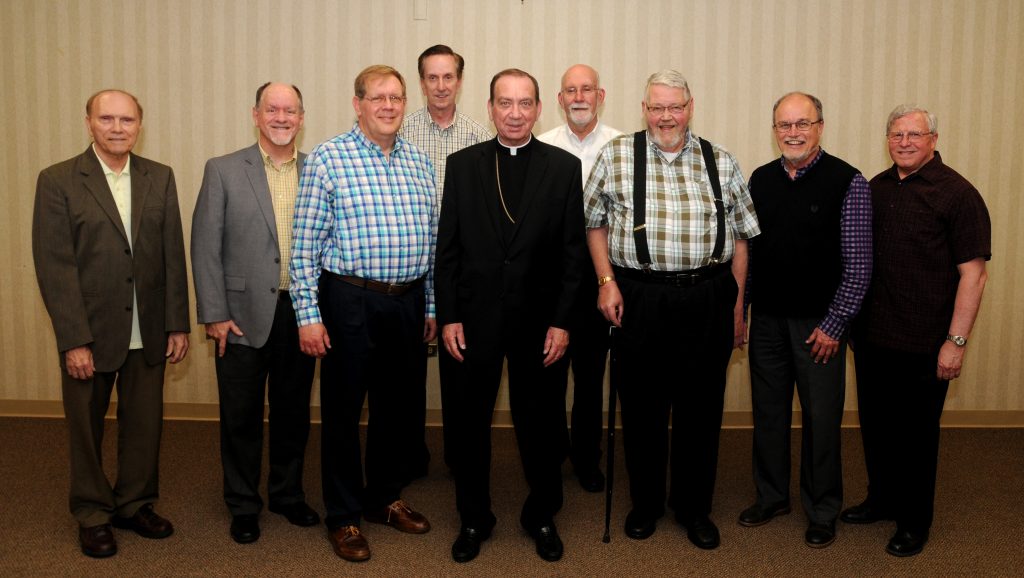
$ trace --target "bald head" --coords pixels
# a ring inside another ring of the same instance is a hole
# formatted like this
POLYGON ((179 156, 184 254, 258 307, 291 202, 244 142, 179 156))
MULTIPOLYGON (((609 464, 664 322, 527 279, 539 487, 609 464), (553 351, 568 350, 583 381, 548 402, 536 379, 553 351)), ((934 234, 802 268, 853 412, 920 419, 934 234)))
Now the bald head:
POLYGON ((598 121, 598 111, 604 100, 605 92, 600 86, 599 73, 592 67, 585 64, 576 64, 566 70, 561 79, 561 86, 558 95, 559 103, 565 113, 566 120, 572 132, 581 138, 593 131, 598 121))

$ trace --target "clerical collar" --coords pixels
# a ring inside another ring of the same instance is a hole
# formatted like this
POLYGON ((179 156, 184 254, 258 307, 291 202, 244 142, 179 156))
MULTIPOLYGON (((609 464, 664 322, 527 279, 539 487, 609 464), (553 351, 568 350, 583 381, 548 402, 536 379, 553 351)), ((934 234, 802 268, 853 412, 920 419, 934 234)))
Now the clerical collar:
POLYGON ((531 145, 532 141, 532 133, 531 133, 526 143, 518 146, 512 146, 504 144, 501 140, 500 136, 496 137, 498 144, 502 147, 508 150, 510 156, 516 156, 518 151, 522 149, 525 149, 531 145))

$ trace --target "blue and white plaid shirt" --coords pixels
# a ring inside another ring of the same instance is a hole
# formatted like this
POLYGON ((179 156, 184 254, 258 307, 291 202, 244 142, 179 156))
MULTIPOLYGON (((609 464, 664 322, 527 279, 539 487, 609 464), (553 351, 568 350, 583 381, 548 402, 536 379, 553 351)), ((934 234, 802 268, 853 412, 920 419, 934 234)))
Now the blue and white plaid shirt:
POLYGON ((433 267, 437 226, 433 167, 427 155, 398 137, 387 157, 378 145, 369 140, 356 122, 352 130, 316 146, 307 157, 300 180, 293 224, 293 248, 290 266, 290 293, 299 326, 322 322, 318 302, 318 282, 322 269, 341 275, 350 275, 387 283, 407 283, 425 276, 427 316, 434 317, 433 267))

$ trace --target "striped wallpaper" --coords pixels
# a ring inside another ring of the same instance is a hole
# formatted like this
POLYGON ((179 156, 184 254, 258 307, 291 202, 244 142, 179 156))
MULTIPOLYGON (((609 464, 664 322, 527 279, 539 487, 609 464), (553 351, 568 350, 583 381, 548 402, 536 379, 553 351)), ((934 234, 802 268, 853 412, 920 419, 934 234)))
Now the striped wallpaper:
MULTIPOLYGON (((555 97, 561 72, 576 61, 595 65, 607 90, 603 120, 621 130, 639 129, 643 84, 648 74, 663 67, 677 68, 688 77, 695 100, 694 131, 734 152, 746 174, 776 155, 770 128, 772 102, 785 91, 800 89, 819 95, 825 106, 824 148, 859 167, 868 178, 890 165, 883 136, 885 116, 897 103, 916 102, 938 114, 942 158, 978 186, 992 213, 994 232, 990 280, 962 376, 951 388, 946 409, 966 413, 1024 411, 1024 389, 1019 374, 1024 356, 1024 305, 1012 297, 1024 284, 1017 251, 1024 241, 1024 228, 1016 225, 1024 213, 1011 173, 1024 165, 1024 59, 1024 4, 1018 0, 657 0, 395 0, 391 2, 318 0, 4 0, 0 31, 0 101, 8 104, 0 150, 3 210, 0 224, 0 400, 8 406, 61 399, 53 335, 36 286, 31 258, 30 225, 36 175, 42 168, 81 152, 89 143, 82 119, 85 99, 99 88, 120 87, 136 93, 145 108, 144 130, 136 151, 175 168, 186 234, 206 159, 247 146, 256 138, 249 114, 256 86, 271 78, 296 83, 305 95, 306 127, 300 141, 303 150, 351 127, 352 79, 368 63, 390 63, 409 80, 410 111, 423 105, 416 81, 416 56, 429 44, 448 43, 467 58, 460 110, 486 123, 486 87, 493 72, 515 65, 538 77, 544 107, 537 133, 562 123, 555 97)), ((169 369, 165 400, 183 405, 217 403, 212 351, 197 326, 187 362, 169 369)), ((731 367, 726 409, 743 414, 750 406, 745 353, 736 353, 731 367)), ((436 363, 431 371, 431 407, 437 408, 436 363)), ((851 380, 847 409, 857 407, 851 380)))

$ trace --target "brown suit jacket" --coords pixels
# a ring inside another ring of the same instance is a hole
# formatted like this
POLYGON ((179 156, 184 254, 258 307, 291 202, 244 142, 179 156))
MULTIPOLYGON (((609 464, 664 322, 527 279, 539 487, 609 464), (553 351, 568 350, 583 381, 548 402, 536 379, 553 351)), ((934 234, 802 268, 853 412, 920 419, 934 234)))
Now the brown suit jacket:
POLYGON ((91 345, 96 371, 107 372, 117 370, 126 359, 131 335, 133 288, 136 292, 145 359, 152 365, 164 362, 168 332, 188 332, 190 327, 184 245, 174 176, 171 168, 135 155, 130 156, 132 241, 130 245, 100 163, 91 146, 80 155, 41 171, 38 179, 33 219, 33 254, 38 283, 55 331, 58 350, 62 353, 79 346, 91 345))

